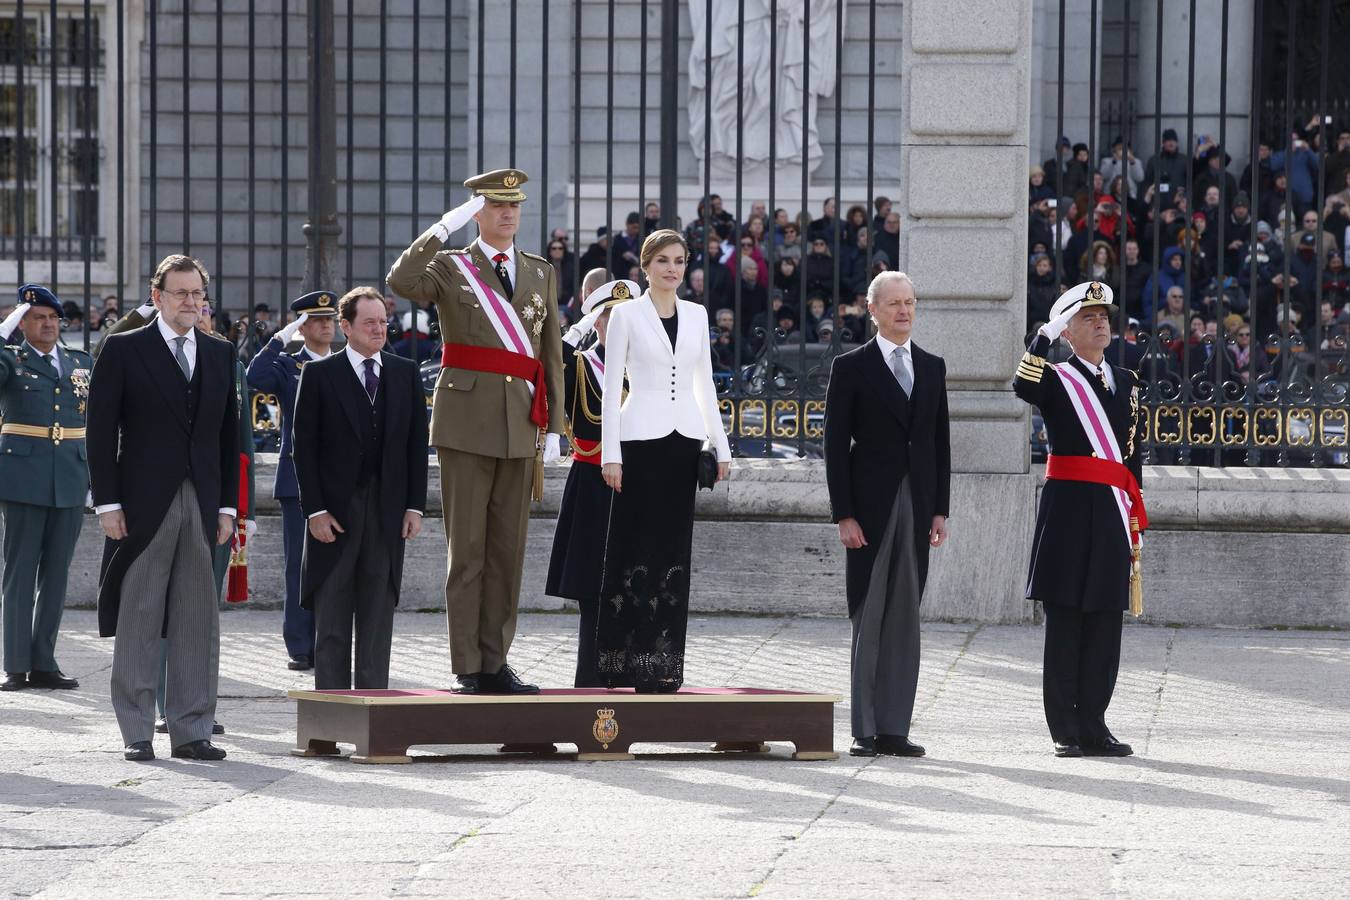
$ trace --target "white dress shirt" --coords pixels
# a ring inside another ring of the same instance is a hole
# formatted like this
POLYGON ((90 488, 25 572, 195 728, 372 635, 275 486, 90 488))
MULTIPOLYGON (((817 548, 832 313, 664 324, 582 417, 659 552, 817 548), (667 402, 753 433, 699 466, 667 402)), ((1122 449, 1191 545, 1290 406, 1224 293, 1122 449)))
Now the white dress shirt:
POLYGON ((51 351, 44 353, 33 346, 33 348, 39 356, 45 358, 48 362, 56 371, 58 378, 62 377, 62 369, 59 360, 59 355, 55 346, 51 351))
MULTIPOLYGON (((195 374, 195 369, 197 353, 196 336, 196 329, 192 328, 184 336, 186 340, 183 345, 183 351, 188 363, 189 377, 195 374)), ((166 343, 171 354, 177 362, 176 346, 176 340, 179 336, 165 321, 162 315, 156 318, 158 331, 166 343)))
MULTIPOLYGON (((892 361, 894 353, 897 347, 903 349, 902 361, 909 376, 910 384, 914 385, 915 375, 912 357, 912 339, 908 339, 902 344, 898 345, 878 333, 876 336, 876 340, 888 367, 894 375, 894 367, 892 361)), ((896 374, 897 384, 900 378, 896 374)))
MULTIPOLYGON (((167 325, 162 315, 155 319, 158 330, 177 366, 176 339, 180 336, 167 325)), ((195 369, 197 356, 196 329, 192 328, 183 337, 187 338, 183 344, 183 353, 187 360, 190 374, 195 374, 195 369)), ((123 509, 120 502, 102 505, 95 507, 95 512, 98 516, 111 511, 123 509)), ((218 510, 219 514, 227 515, 237 518, 237 508, 221 507, 218 510)))
POLYGON ((517 284, 517 265, 516 252, 513 244, 505 248, 499 249, 493 247, 480 236, 477 242, 485 255, 490 265, 495 269, 496 264, 492 258, 499 254, 505 254, 507 258, 504 264, 509 278, 513 287, 517 284))
MULTIPOLYGON (((370 357, 363 356, 348 343, 344 348, 344 352, 360 384, 364 389, 365 379, 365 361, 369 359, 373 360, 376 377, 382 379, 382 360, 379 352, 370 357)), ((311 514, 306 519, 311 520, 320 515, 326 514, 328 510, 324 509, 311 514)), ((409 509, 405 511, 415 513, 420 517, 424 515, 421 510, 409 509)))
POLYGON ((1079 356, 1077 356, 1078 361, 1092 373, 1094 378, 1097 377, 1097 373, 1104 373, 1106 383, 1112 395, 1116 393, 1116 386, 1115 377, 1111 368, 1104 360, 1100 366, 1094 364, 1079 356))

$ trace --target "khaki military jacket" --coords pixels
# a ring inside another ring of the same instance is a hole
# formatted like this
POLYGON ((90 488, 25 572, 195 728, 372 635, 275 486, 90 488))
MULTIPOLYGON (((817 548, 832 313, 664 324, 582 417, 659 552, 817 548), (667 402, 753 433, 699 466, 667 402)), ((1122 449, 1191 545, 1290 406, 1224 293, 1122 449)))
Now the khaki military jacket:
MULTIPOLYGON (((530 418, 531 394, 525 379, 449 367, 441 371, 436 382, 429 436, 433 446, 498 458, 517 458, 534 456, 538 430, 530 418)), ((502 349, 502 343, 466 279, 450 257, 466 254, 486 284, 504 296, 501 283, 477 241, 462 250, 444 250, 432 227, 398 258, 387 276, 389 288, 405 298, 435 302, 443 342, 502 349)), ((561 434, 564 429, 564 392, 561 332, 554 272, 547 260, 516 248, 516 282, 512 304, 530 337, 534 355, 543 363, 548 397, 548 432, 561 434), (543 315, 536 313, 542 300, 543 315)))

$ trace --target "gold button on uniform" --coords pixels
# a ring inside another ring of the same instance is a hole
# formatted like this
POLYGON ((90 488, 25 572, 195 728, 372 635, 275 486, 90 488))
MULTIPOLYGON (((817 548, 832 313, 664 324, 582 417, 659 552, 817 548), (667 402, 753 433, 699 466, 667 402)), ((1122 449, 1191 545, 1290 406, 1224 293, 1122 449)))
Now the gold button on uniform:
POLYGON ((59 387, 55 388, 55 394, 59 395, 61 393, 61 389, 59 387))
POLYGON ((505 376, 505 378, 506 383, 510 383, 513 381, 513 377, 509 375, 505 376))
POLYGON ((54 406, 54 410, 58 411, 60 410, 60 406, 61 405, 57 404, 55 405, 54 406))

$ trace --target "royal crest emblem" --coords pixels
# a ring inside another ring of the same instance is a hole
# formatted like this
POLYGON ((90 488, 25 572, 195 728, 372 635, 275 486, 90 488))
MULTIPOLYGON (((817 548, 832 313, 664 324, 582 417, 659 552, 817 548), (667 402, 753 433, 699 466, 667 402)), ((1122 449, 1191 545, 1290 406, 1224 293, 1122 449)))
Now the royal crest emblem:
POLYGON ((507 188, 514 188, 518 186, 519 182, 519 177, 513 172, 508 172, 503 178, 503 185, 507 188))
POLYGON ((609 745, 617 739, 620 731, 619 726, 615 718, 615 710, 611 708, 602 708, 597 710, 597 718, 592 727, 592 734, 601 745, 602 749, 608 749, 609 745))
POLYGON ((1092 282, 1087 289, 1087 296, 1093 300, 1100 301, 1104 299, 1104 292, 1102 286, 1096 282, 1092 282))
POLYGON ((332 301, 332 295, 324 294, 319 297, 317 302, 320 307, 326 307, 330 305, 332 301))
POLYGON ((632 298, 631 291, 625 283, 621 282, 614 287, 611 299, 618 300, 627 300, 632 298))

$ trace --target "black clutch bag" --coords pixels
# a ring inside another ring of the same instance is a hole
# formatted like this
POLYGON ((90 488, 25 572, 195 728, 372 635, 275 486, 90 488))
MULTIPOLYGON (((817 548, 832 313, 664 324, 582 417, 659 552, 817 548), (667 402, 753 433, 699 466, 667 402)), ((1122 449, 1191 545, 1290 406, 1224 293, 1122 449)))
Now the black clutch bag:
POLYGON ((699 454, 697 466, 698 488, 712 490, 717 482, 718 464, 716 455, 711 449, 702 449, 699 454))

